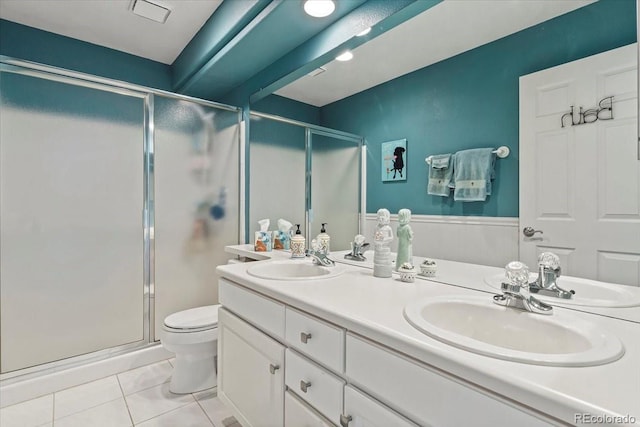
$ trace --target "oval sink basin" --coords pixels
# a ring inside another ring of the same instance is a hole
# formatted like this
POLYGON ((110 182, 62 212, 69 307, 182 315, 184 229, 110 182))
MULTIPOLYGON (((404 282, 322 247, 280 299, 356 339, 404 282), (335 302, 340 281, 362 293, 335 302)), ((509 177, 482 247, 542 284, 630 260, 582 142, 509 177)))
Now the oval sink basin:
MULTIPOLYGON (((570 299, 555 298, 551 296, 540 295, 533 294, 537 299, 552 304, 600 307, 631 307, 640 305, 640 288, 601 282, 593 280, 567 276, 561 276, 558 280, 558 285, 565 290, 575 290, 575 295, 570 299)), ((501 283, 504 279, 504 274, 498 274, 494 276, 486 277, 483 281, 493 289, 500 290, 501 283)), ((536 281, 537 274, 530 274, 530 282, 536 281)))
POLYGON ((618 338, 607 333, 595 323, 560 312, 549 315, 536 314, 494 304, 489 296, 451 296, 425 299, 407 305, 404 310, 404 316, 409 323, 422 332, 441 341, 468 351, 496 358, 530 364, 554 366, 590 366, 608 363, 619 359, 624 353, 624 347, 618 338))
POLYGON ((309 260, 303 260, 274 261, 257 264, 248 268, 247 273, 252 276, 264 279, 277 280, 307 280, 324 279, 337 276, 345 270, 338 265, 327 267, 314 264, 309 260))

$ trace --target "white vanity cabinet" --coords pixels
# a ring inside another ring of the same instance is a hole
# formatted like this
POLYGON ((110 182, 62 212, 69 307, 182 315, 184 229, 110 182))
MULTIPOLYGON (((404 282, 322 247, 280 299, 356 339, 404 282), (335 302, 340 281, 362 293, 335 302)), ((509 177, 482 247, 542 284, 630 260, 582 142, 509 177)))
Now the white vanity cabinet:
POLYGON ((218 353, 218 395, 244 427, 324 427, 331 426, 356 427, 475 426, 507 426, 538 427, 562 424, 535 411, 415 360, 385 346, 326 321, 222 278, 219 287, 220 299, 218 353))
POLYGON ((221 307, 218 314, 219 320, 218 358, 218 397, 233 410, 234 414, 243 426, 266 427, 282 427, 284 412, 284 357, 285 347, 221 307))

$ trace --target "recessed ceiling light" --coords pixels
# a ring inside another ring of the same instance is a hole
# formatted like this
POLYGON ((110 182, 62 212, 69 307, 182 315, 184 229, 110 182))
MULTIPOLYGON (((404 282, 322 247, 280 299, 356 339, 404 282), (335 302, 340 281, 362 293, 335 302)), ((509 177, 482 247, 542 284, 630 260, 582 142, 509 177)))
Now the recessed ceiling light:
POLYGON ((371 29, 371 27, 369 27, 367 28, 356 35, 358 37, 364 36, 370 33, 371 29))
POLYGON ((325 17, 331 14, 335 9, 335 5, 333 0, 307 0, 304 4, 304 9, 307 14, 313 17, 325 17))
POLYGON ((341 61, 348 61, 352 59, 353 57, 353 56, 352 52, 348 51, 346 51, 344 52, 335 58, 336 60, 341 61))
POLYGON ((171 11, 169 8, 160 5, 146 0, 134 0, 133 4, 131 9, 133 13, 142 17, 161 23, 165 23, 171 11))

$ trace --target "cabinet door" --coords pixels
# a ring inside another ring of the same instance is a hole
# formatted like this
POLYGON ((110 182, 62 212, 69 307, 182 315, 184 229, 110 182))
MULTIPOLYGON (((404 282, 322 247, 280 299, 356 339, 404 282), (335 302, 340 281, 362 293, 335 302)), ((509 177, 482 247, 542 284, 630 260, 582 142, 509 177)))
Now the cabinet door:
POLYGON ((224 309, 219 309, 218 372, 218 396, 231 410, 233 414, 244 427, 282 427, 284 415, 284 347, 280 344, 224 309))
POLYGON ((287 391, 285 395, 285 427, 333 427, 333 425, 292 393, 287 391))
POLYGON ((400 427, 417 427, 417 425, 407 420, 380 403, 362 393, 350 386, 345 386, 345 407, 343 416, 341 418, 341 425, 345 427, 385 427, 389 426, 400 427))

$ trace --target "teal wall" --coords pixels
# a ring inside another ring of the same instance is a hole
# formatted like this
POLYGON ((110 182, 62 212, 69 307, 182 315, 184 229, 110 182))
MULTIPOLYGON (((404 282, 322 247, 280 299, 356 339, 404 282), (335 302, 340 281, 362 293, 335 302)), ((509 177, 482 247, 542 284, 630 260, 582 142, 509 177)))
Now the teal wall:
POLYGON ((304 103, 286 98, 276 95, 271 95, 261 100, 250 105, 251 110, 260 112, 273 114, 308 123, 319 125, 321 120, 320 108, 304 103))
POLYGON ((635 0, 601 0, 596 3, 378 86, 321 108, 322 125, 361 135, 366 138, 368 148, 367 167, 367 213, 386 206, 394 214, 401 208, 410 208, 414 214, 518 217, 518 93, 520 76, 632 43, 636 41, 636 17, 635 0), (507 145, 513 150, 509 158, 497 160, 493 194, 484 202, 454 202, 453 197, 427 196, 426 187, 428 170, 424 160, 428 155, 453 152, 463 149, 507 145), (407 181, 382 183, 380 177, 380 146, 382 142, 407 138, 407 181))
POLYGON ((31 61, 71 70, 95 75, 164 90, 171 90, 171 71, 170 66, 129 54, 19 24, 5 20, 0 20, 0 54, 18 59, 31 61))

